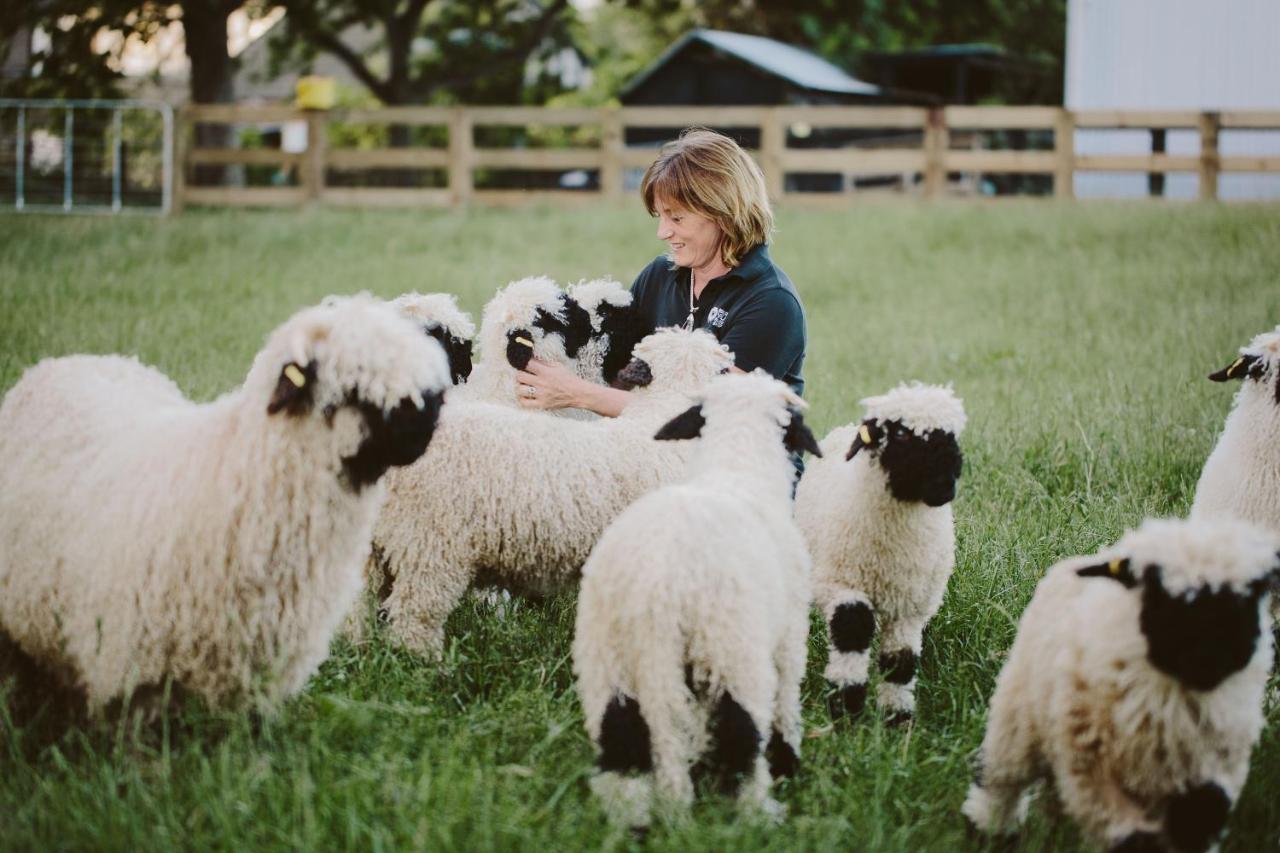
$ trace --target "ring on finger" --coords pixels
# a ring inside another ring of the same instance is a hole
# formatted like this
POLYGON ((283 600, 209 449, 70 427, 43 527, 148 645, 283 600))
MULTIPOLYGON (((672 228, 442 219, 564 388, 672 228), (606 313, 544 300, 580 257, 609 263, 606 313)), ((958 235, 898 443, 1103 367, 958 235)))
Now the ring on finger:
POLYGON ((523 385, 523 392, 525 397, 530 399, 534 398, 536 394, 536 390, 534 386, 528 385, 523 385))

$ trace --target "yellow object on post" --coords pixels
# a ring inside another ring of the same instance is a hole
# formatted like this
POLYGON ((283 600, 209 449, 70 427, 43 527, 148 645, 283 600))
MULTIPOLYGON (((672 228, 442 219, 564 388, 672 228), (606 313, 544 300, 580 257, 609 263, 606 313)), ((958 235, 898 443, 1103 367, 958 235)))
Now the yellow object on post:
POLYGON ((333 108, 336 103, 336 84, 334 78, 315 75, 300 77, 296 84, 296 105, 301 109, 324 110, 333 108))

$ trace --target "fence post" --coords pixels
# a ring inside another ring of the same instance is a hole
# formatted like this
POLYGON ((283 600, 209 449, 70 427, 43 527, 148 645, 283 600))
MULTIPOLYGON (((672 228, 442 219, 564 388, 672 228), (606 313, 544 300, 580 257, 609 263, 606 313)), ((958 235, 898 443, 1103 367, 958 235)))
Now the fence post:
POLYGON ((308 110, 306 114, 307 132, 307 146, 301 179, 307 204, 316 204, 321 200, 325 184, 328 116, 325 110, 308 110))
POLYGON ((189 106, 179 106, 177 110, 173 139, 172 191, 170 213, 176 215, 184 210, 186 198, 186 179, 192 124, 189 106))
POLYGON ((449 175, 448 179, 452 205, 456 208, 465 208, 470 202, 473 192, 472 160, 473 156, 473 129, 471 117, 465 108, 456 108, 453 113, 449 126, 449 175))
POLYGON ((1203 200, 1216 200, 1218 196, 1218 177, 1220 169, 1219 144, 1220 114, 1217 112, 1203 112, 1199 119, 1200 142, 1199 198, 1203 200))
POLYGON ((624 149, 623 128, 618 108, 610 107, 602 110, 602 125, 600 185, 604 199, 611 201, 621 200, 624 191, 622 155, 624 149))
POLYGON ((945 189, 947 175, 945 158, 949 145, 949 134, 943 107, 930 107, 927 112, 924 136, 925 171, 924 176, 924 196, 931 199, 940 197, 945 189))
POLYGON ((1073 175, 1074 171, 1074 114, 1063 107, 1059 111, 1054 127, 1054 141, 1056 160, 1054 176, 1054 197, 1059 198, 1074 199, 1073 175))
POLYGON ((765 179, 767 194, 773 202, 780 201, 785 191, 783 159, 786 146, 785 130, 775 109, 764 107, 761 111, 761 164, 765 179))

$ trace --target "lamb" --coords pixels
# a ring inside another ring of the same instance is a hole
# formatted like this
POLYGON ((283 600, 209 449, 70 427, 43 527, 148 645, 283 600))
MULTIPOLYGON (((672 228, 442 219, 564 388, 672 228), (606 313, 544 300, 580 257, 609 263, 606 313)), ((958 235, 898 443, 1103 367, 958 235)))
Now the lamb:
POLYGON ((599 748, 598 773, 591 782, 612 821, 634 827, 647 826, 656 793, 660 805, 685 808, 693 799, 690 765, 711 745, 711 761, 728 791, 738 787, 739 803, 778 816, 782 809, 769 798, 770 774, 793 775, 797 768, 802 728, 800 693, 807 653, 810 560, 792 514, 790 495, 794 470, 788 453, 819 450, 800 413, 805 404, 786 385, 759 372, 713 379, 698 403, 662 427, 655 438, 673 440, 701 437, 685 480, 663 486, 636 501, 607 528, 584 566, 573 648, 574 667, 589 734, 599 748))
POLYGON ((1236 518, 1249 521, 1280 534, 1280 329, 1279 325, 1274 331, 1259 335, 1240 351, 1240 357, 1229 366, 1210 375, 1212 381, 1243 380, 1223 432, 1202 471, 1191 512, 1193 518, 1236 518))
POLYGON ((75 356, 44 360, 27 371, 0 404, 0 635, 83 696, 88 713, 98 715, 119 700, 145 706, 169 684, 219 707, 268 711, 301 688, 327 654, 330 638, 357 594, 388 467, 409 464, 422 453, 431 437, 450 372, 442 349, 382 302, 362 294, 301 311, 272 333, 241 387, 208 404, 192 403, 159 371, 122 356, 75 356))
POLYGON ((481 356, 467 383, 451 395, 452 401, 480 401, 517 407, 515 373, 526 366, 531 358, 563 364, 576 371, 578 353, 592 336, 591 318, 577 302, 567 296, 551 278, 536 276, 515 281, 498 291, 484 308, 479 336, 481 356))
POLYGON ((898 386, 885 395, 862 400, 867 415, 861 424, 835 428, 821 443, 827 458, 810 466, 802 478, 796 494, 796 514, 814 560, 815 599, 829 625, 829 655, 825 676, 835 687, 829 703, 833 718, 861 713, 866 701, 870 647, 878 626, 881 637, 878 663, 883 676, 876 695, 891 724, 903 724, 914 717, 916 674, 924 629, 941 604, 954 563, 954 525, 951 505, 962 466, 962 454, 957 441, 967 421, 962 403, 948 387, 914 384, 898 386))
POLYGON ((579 375, 591 381, 612 384, 620 370, 630 362, 632 350, 638 342, 655 330, 651 322, 642 317, 632 308, 633 297, 629 290, 616 280, 606 278, 581 282, 568 288, 569 296, 587 312, 592 324, 592 335, 580 352, 577 361, 579 375))
POLYGON ((477 403, 447 406, 428 454, 388 477, 389 497, 374 530, 373 558, 367 573, 370 592, 377 591, 392 643, 431 657, 442 651, 445 620, 469 586, 502 586, 518 594, 545 594, 574 585, 585 558, 607 524, 640 495, 680 474, 689 453, 684 447, 654 443, 652 433, 710 379, 731 366, 733 357, 709 333, 664 329, 646 338, 635 349, 636 360, 619 374, 619 387, 635 388, 630 403, 619 418, 580 422, 546 417, 541 413, 477 403))
POLYGON ((1009 831, 1025 811, 1022 791, 1041 777, 1053 781, 1064 809, 1096 842, 1117 850, 1206 851, 1216 842, 1247 776, 1250 753, 1263 728, 1263 694, 1273 654, 1267 600, 1269 583, 1280 570, 1279 538, 1248 523, 1230 519, 1150 520, 1095 556, 1066 558, 1048 571, 1021 619, 1016 639, 996 685, 975 779, 961 810, 980 831, 1009 831))
POLYGON ((391 300, 391 304, 407 317, 420 325, 424 332, 437 340, 444 349, 449 362, 452 382, 455 386, 466 381, 473 369, 473 341, 475 334, 475 327, 470 315, 458 308, 455 295, 445 293, 422 294, 410 291, 391 300))

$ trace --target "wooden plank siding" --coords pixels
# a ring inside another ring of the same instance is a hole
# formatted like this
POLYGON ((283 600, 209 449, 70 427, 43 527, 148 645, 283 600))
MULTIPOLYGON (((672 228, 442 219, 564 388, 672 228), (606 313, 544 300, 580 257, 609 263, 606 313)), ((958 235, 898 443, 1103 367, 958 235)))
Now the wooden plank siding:
POLYGON ((187 205, 276 206, 464 207, 468 205, 579 204, 603 199, 625 201, 626 171, 646 168, 660 153, 657 147, 628 147, 623 143, 629 128, 679 128, 694 125, 757 131, 761 147, 748 151, 761 164, 770 196, 777 201, 825 205, 850 203, 860 191, 826 193, 787 190, 787 175, 805 173, 836 174, 849 187, 854 176, 903 176, 903 184, 926 199, 948 195, 947 175, 1016 173, 1052 175, 1054 195, 1070 198, 1075 172, 1198 173, 1202 198, 1215 199, 1218 174, 1243 172, 1280 173, 1280 157, 1219 155, 1218 139, 1223 129, 1280 130, 1280 111, 1071 111, 1056 107, 953 107, 937 108, 858 106, 546 108, 528 107, 398 107, 308 112, 281 106, 204 105, 184 107, 177 121, 179 162, 175 210, 187 205), (1077 155, 1072 138, 1077 128, 1196 128, 1202 141, 1200 155, 1077 155), (276 148, 194 148, 191 137, 198 122, 265 128, 299 121, 307 127, 307 150, 294 153, 276 148), (476 127, 575 127, 598 131, 600 147, 478 147, 475 141, 476 127), (477 186, 476 170, 586 171, 598 174, 598 189, 504 190, 477 186), (439 127, 431 146, 356 148, 329 145, 334 125, 439 127), (194 165, 296 168, 298 187, 202 187, 189 184, 194 165), (447 187, 336 186, 330 183, 332 171, 358 172, 377 169, 440 170, 447 187), (983 136, 1003 131, 1050 132, 1054 147, 1035 150, 982 149, 983 136), (802 141, 815 131, 860 131, 843 147, 813 147, 802 141))

